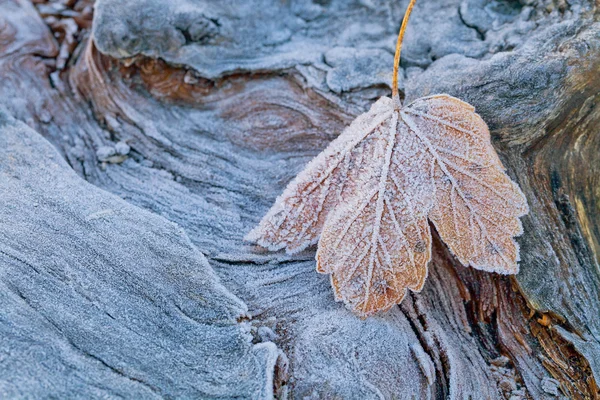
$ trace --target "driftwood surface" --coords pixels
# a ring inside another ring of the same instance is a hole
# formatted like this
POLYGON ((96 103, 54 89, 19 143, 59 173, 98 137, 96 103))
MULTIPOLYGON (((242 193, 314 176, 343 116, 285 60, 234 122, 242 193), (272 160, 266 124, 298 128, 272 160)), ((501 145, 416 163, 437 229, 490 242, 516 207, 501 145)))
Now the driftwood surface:
POLYGON ((405 102, 427 94, 447 93, 471 103, 490 126, 493 143, 509 173, 525 192, 532 212, 523 219, 521 272, 514 278, 463 268, 436 236, 426 287, 384 315, 360 320, 334 300, 327 276, 315 273, 314 248, 293 256, 269 252, 242 241, 297 172, 379 96, 389 95, 395 38, 408 1, 372 0, 222 0, 96 0, 0 0, 0 398, 243 398, 442 399, 598 398, 600 371, 600 39, 599 9, 592 0, 423 0, 417 3, 407 34, 401 65, 400 88, 405 102))

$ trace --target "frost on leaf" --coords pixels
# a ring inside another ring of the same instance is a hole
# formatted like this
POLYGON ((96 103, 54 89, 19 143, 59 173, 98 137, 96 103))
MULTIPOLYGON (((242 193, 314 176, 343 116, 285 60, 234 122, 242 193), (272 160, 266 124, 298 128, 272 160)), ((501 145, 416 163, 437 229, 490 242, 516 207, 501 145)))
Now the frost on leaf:
POLYGON ((441 237, 463 265, 505 274, 518 273, 519 249, 513 237, 523 233, 519 218, 528 212, 526 200, 519 188, 504 172, 504 168, 491 144, 487 126, 470 105, 447 95, 438 95, 420 99, 400 109, 395 109, 392 99, 383 97, 373 105, 370 111, 360 116, 292 181, 257 227, 246 238, 272 250, 285 249, 289 252, 297 252, 318 241, 317 271, 330 274, 336 299, 344 301, 357 315, 366 316, 388 309, 402 300, 407 290, 420 291, 424 283, 431 254, 431 236, 428 220, 432 221, 441 237))

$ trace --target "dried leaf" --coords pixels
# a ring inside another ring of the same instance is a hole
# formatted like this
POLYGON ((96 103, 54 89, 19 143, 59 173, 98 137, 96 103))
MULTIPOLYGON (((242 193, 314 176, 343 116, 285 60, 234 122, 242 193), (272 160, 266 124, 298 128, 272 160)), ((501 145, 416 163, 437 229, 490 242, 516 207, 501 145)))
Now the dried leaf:
POLYGON ((246 239, 272 250, 285 249, 292 254, 318 242, 317 271, 330 274, 336 300, 343 300, 357 315, 366 316, 388 309, 402 300, 407 290, 420 291, 424 283, 431 254, 431 236, 428 219, 433 222, 441 237, 463 265, 510 275, 518 272, 519 250, 513 237, 523 233, 519 218, 528 212, 526 200, 518 186, 510 179, 491 144, 487 126, 470 105, 448 95, 438 95, 419 99, 405 107, 395 107, 392 99, 382 96, 367 113, 360 116, 292 181, 269 212, 246 239))

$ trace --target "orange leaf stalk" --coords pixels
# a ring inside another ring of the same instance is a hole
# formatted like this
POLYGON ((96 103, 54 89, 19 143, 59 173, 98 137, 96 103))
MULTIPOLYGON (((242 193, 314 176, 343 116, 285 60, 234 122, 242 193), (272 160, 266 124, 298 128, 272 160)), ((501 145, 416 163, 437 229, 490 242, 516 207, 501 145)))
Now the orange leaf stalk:
POLYGON ((403 19, 399 33, 396 45, 394 61, 393 73, 392 82, 392 98, 395 104, 400 105, 399 95, 398 88, 398 77, 400 58, 401 51, 403 39, 407 26, 410 15, 415 4, 417 0, 411 0, 408 6, 403 19))

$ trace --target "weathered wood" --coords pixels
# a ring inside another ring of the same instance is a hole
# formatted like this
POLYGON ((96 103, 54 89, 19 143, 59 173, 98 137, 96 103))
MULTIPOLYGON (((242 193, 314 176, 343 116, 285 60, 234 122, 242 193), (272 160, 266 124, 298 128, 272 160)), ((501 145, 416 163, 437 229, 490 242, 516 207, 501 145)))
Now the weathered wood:
POLYGON ((247 314, 247 306, 221 285, 202 254, 193 246, 181 228, 161 217, 131 205, 119 198, 82 181, 47 141, 25 125, 2 113, 0 117, 0 184, 3 206, 0 212, 2 223, 0 255, 2 262, 2 320, 1 329, 3 357, 0 372, 0 393, 3 398, 87 397, 92 398, 105 396, 141 398, 182 397, 266 397, 272 392, 274 366, 280 354, 273 343, 252 344, 248 321, 240 324, 247 314))
POLYGON ((4 285, 0 352, 0 396, 119 397, 269 397, 350 398, 596 398, 600 363, 600 238, 599 217, 600 25, 594 1, 424 0, 417 3, 406 38, 400 81, 405 100, 443 91, 472 103, 490 126, 494 145, 512 177, 522 186, 532 211, 524 220, 521 271, 514 279, 462 268, 437 238, 426 287, 387 314, 361 321, 334 300, 327 278, 314 272, 314 249, 295 256, 268 252, 241 241, 293 176, 353 119, 380 95, 388 95, 395 37, 407 2, 383 1, 167 1, 97 0, 92 30, 90 2, 70 1, 64 9, 43 1, 0 0, 0 105, 39 134, 4 116, 0 128, 0 284, 4 285), (85 217, 104 209, 121 210, 89 222, 85 217), (71 374, 55 375, 44 365, 63 365, 71 374), (55 154, 41 136, 51 142, 79 178, 55 154))

